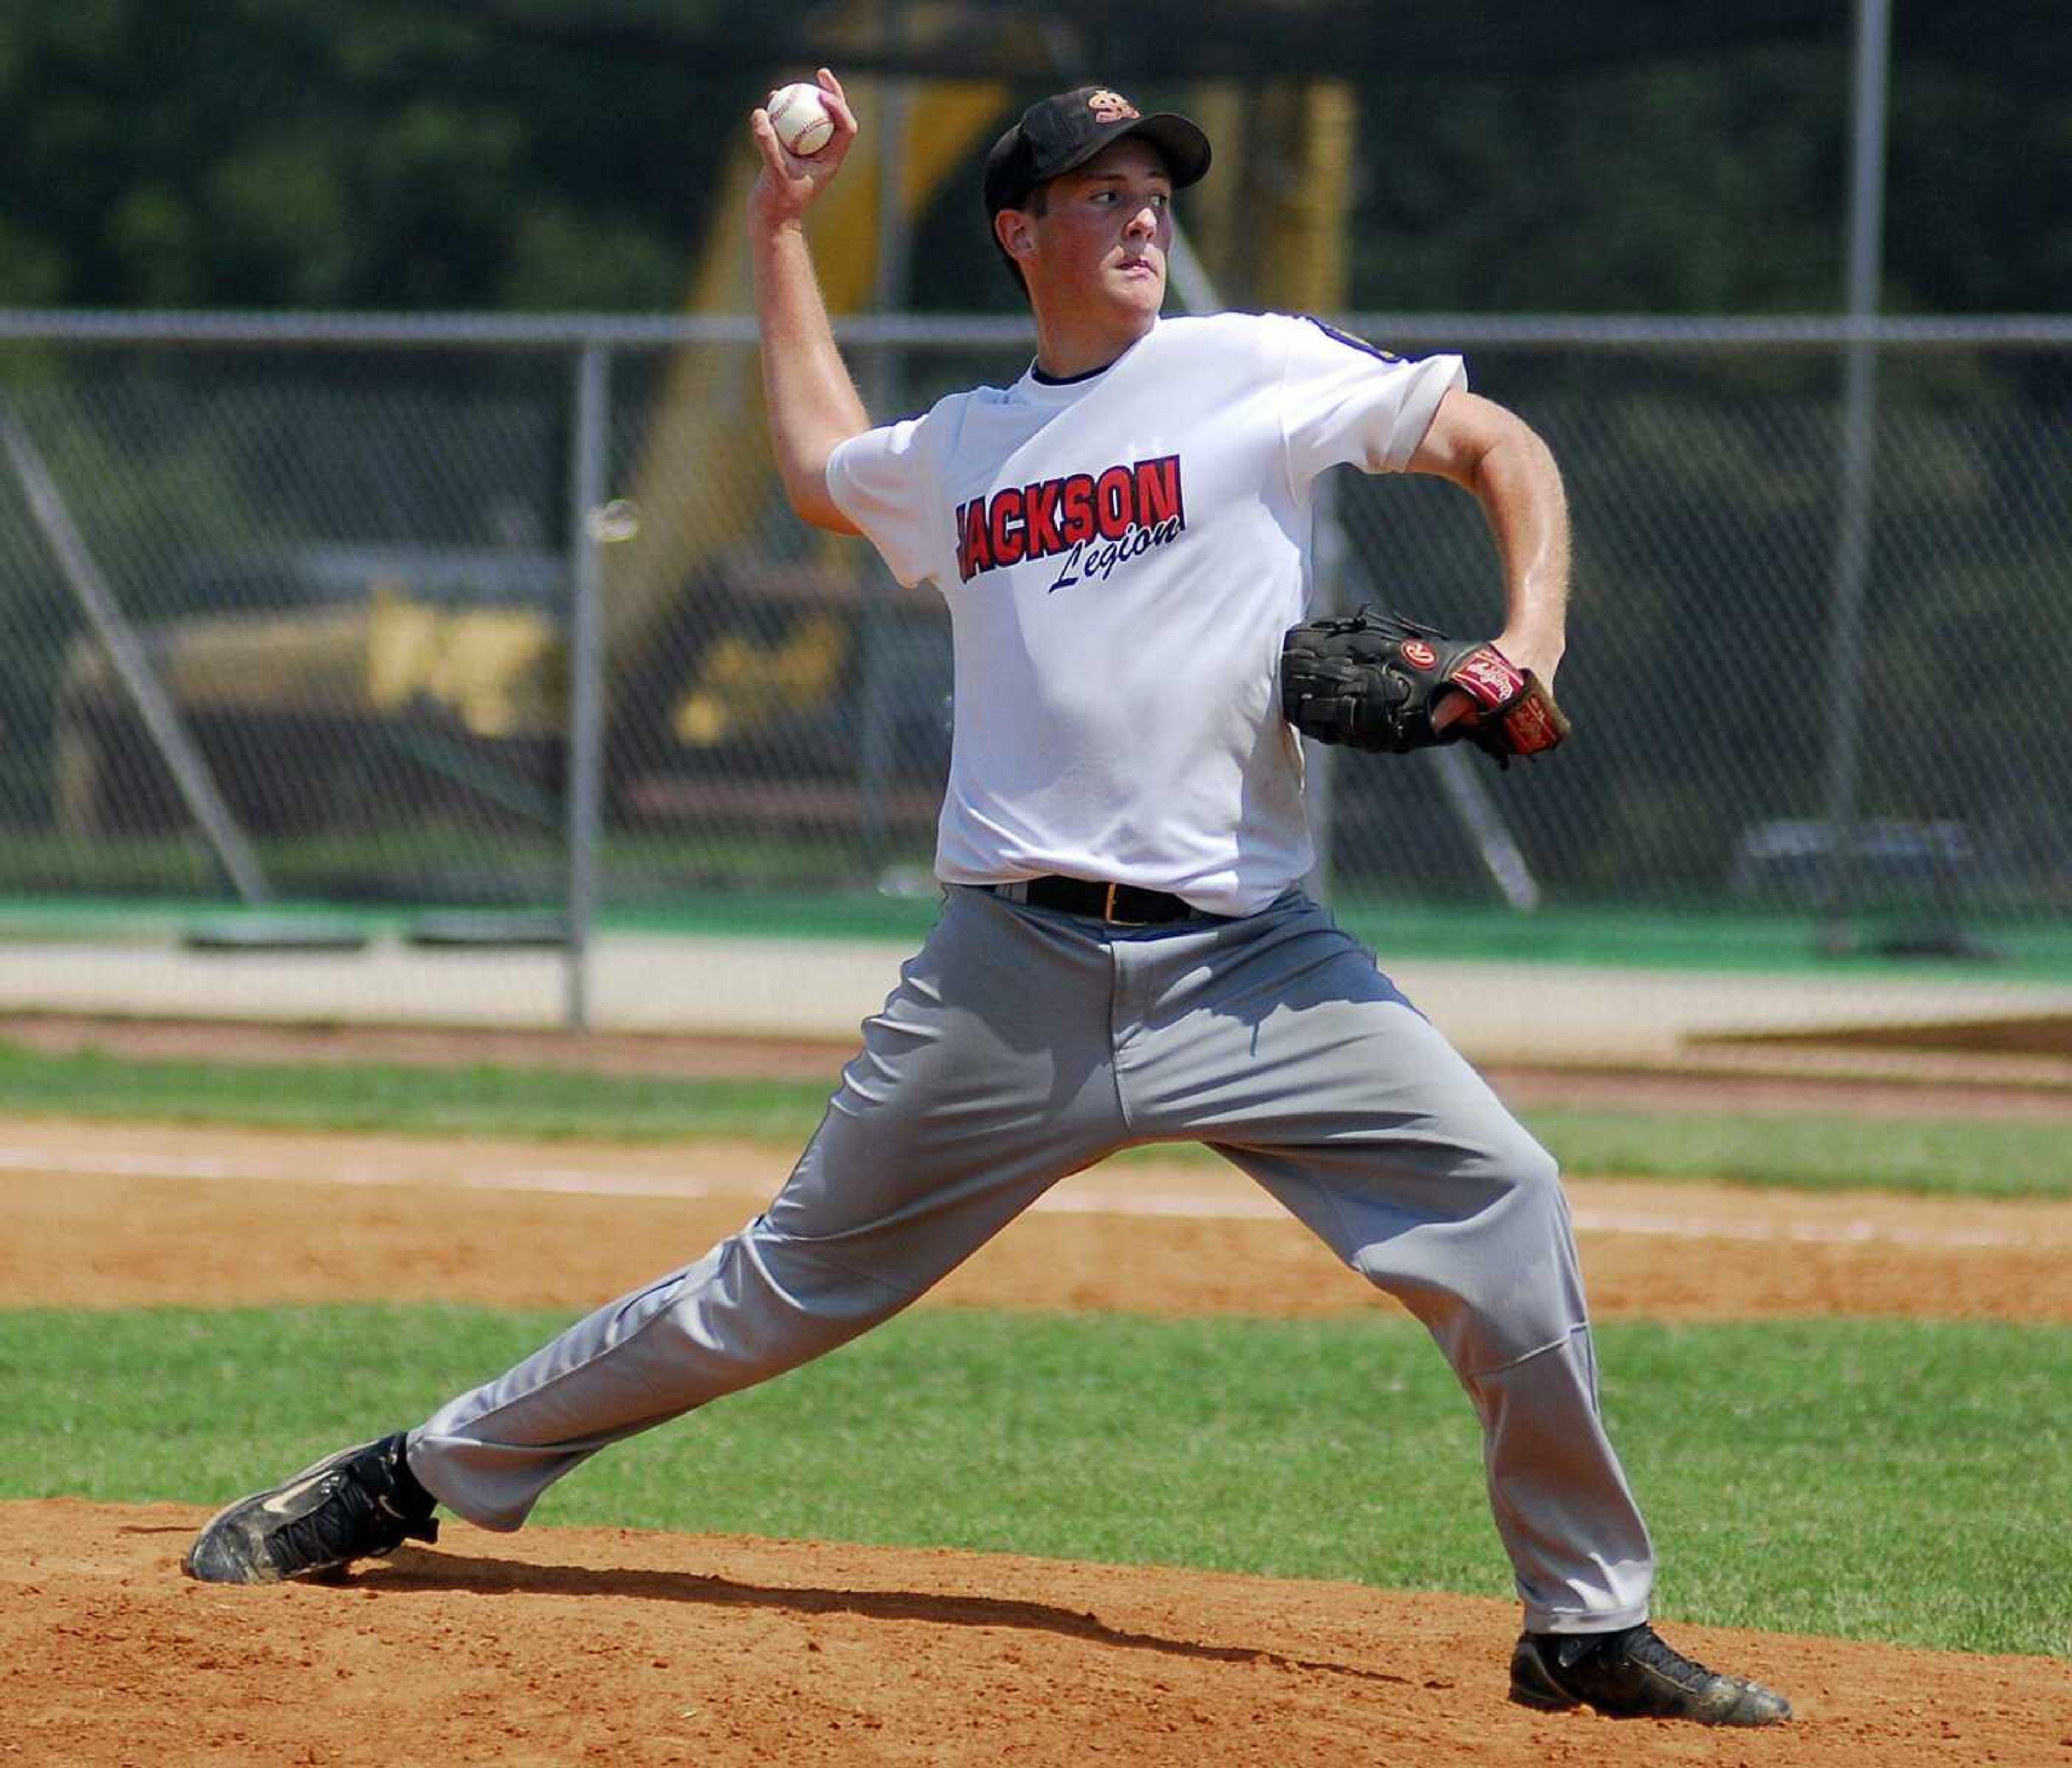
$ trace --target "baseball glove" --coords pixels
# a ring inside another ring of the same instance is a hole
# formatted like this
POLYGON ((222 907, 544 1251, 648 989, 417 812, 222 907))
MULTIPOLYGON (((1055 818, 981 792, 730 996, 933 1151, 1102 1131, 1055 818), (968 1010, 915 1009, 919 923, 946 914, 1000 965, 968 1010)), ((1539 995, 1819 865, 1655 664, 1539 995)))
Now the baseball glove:
POLYGON ((1490 642, 1461 640, 1367 604, 1351 615, 1311 621, 1289 629, 1284 639, 1280 672, 1284 712, 1299 732, 1318 741, 1396 754, 1467 739, 1507 767, 1511 756, 1537 754, 1557 746, 1570 733, 1570 722, 1532 672, 1516 668, 1490 642), (1468 695, 1474 714, 1435 728, 1433 713, 1449 690, 1457 689, 1468 695))

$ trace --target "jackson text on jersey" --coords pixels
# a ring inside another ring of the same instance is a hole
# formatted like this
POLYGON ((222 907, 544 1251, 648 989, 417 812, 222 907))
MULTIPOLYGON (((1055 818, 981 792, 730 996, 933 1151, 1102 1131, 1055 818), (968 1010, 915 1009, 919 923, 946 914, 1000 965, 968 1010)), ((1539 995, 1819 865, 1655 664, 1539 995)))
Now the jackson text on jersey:
POLYGON ((1059 557, 1063 562, 1048 588, 1053 591, 1085 579, 1103 579, 1129 559, 1175 540, 1186 527, 1179 455, 1171 454, 994 491, 958 506, 955 512, 960 578, 966 582, 981 573, 1038 559, 1059 557))

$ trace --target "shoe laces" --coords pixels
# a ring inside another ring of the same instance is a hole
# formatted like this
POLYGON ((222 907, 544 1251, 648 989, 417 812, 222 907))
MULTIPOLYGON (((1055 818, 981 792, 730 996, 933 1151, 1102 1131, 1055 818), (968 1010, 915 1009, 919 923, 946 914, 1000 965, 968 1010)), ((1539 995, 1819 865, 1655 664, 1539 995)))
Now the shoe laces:
POLYGON ((372 1466, 351 1463, 340 1466, 327 1478, 323 1498, 306 1515, 285 1523, 278 1536, 291 1562, 319 1565, 390 1552, 408 1537, 429 1541, 436 1538, 436 1523, 429 1517, 413 1517, 397 1508, 389 1494, 380 1489, 386 1470, 377 1463, 372 1466))
POLYGON ((1627 1656, 1693 1692, 1701 1692, 1708 1684, 1720 1679, 1718 1673, 1672 1648, 1651 1627, 1644 1626, 1629 1638, 1624 1649, 1627 1656))

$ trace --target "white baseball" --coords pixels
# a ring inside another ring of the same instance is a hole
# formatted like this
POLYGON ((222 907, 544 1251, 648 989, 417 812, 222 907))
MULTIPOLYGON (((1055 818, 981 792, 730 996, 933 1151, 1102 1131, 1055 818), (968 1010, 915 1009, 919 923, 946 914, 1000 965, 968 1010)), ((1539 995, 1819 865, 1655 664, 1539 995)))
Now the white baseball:
POLYGON ((784 86, 772 93, 767 106, 767 113, 780 142, 791 154, 804 158, 816 154, 830 142, 836 125, 819 86, 800 81, 784 86))

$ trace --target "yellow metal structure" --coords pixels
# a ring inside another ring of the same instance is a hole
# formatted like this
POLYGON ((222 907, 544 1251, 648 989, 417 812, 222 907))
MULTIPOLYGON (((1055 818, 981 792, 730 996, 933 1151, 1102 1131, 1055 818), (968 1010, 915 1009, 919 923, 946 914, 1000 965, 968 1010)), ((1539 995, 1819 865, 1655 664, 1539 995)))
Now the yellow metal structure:
POLYGON ((447 611, 412 601, 399 585, 375 585, 366 635, 366 689, 368 704, 376 713, 397 712, 422 701, 445 706, 475 736, 493 739, 536 734, 558 726, 565 697, 561 648, 557 630, 540 615, 529 610, 479 607, 447 611))
POLYGON ((1190 239, 1223 298, 1234 306, 1328 314, 1344 311, 1350 288, 1349 226, 1354 191, 1358 110, 1352 85, 1343 80, 1281 78, 1252 88, 1222 82, 1198 88, 1188 105, 1215 145, 1215 171, 1183 200, 1190 239))

